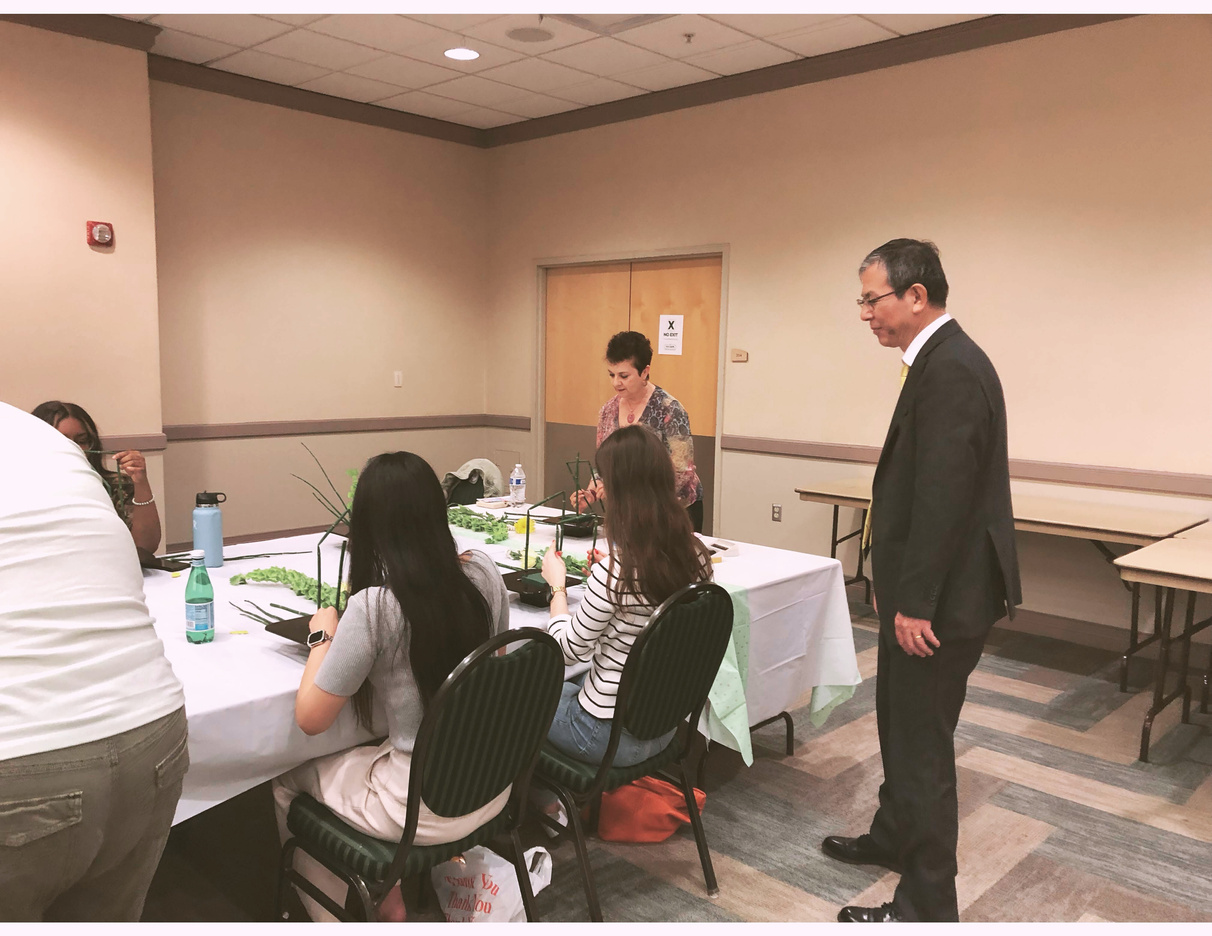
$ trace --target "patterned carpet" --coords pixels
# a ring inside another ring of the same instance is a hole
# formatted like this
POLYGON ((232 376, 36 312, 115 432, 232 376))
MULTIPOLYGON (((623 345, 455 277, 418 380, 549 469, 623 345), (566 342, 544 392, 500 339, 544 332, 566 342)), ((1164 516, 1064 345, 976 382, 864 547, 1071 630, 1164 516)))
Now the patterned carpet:
MULTIPOLYGON (((1100 635, 1104 648, 998 627, 973 677, 957 734, 960 816, 958 897, 963 921, 1211 921, 1212 905, 1212 716, 1194 714, 1190 725, 1179 724, 1179 705, 1173 705, 1157 720, 1149 765, 1136 761, 1141 721, 1151 701, 1149 660, 1133 663, 1131 693, 1121 695, 1116 684, 1120 634, 1100 635)), ((874 712, 876 621, 854 605, 855 641, 865 682, 819 729, 812 729, 804 710, 796 711, 796 754, 785 757, 781 725, 755 733, 755 764, 747 770, 729 750, 713 751, 707 765, 705 824, 722 893, 708 900, 690 829, 659 845, 590 844, 605 919, 615 921, 701 920, 832 921, 843 904, 875 905, 890 899, 898 876, 880 869, 842 865, 823 856, 818 845, 826 834, 860 834, 868 826, 881 776, 874 712)), ((587 914, 570 844, 554 849, 554 884, 537 897, 544 920, 586 920, 587 914)), ((1195 661, 1206 662, 1207 646, 1196 648, 1195 661)))
MULTIPOLYGON (((1149 660, 1133 662, 1130 693, 1120 694, 1116 682, 1121 632, 1023 613, 1013 629, 995 628, 971 684, 957 733, 960 815, 958 902, 963 921, 1212 921, 1212 716, 1194 713, 1190 725, 1179 724, 1179 704, 1171 705, 1156 721, 1150 764, 1136 761, 1141 721, 1151 701, 1149 660)), ((881 869, 836 864, 819 852, 825 834, 860 834, 868 825, 881 775, 874 716, 875 624, 867 606, 852 605, 856 648, 865 681, 819 730, 810 726, 805 709, 796 710, 796 754, 786 757, 781 722, 755 733, 755 764, 748 768, 728 749, 713 749, 704 774, 707 797, 704 821, 721 890, 718 899, 707 899, 693 838, 688 829, 657 845, 617 845, 591 840, 590 853, 604 914, 608 921, 828 921, 847 903, 874 905, 890 899, 897 877, 881 869)), ((270 920, 277 845, 267 784, 175 828, 148 900, 145 920, 270 920)), ((536 898, 544 921, 577 921, 589 919, 571 844, 553 846, 554 882, 536 898)), ((536 824, 524 837, 527 845, 548 842, 536 824)), ((1193 655, 1196 665, 1207 665, 1206 644, 1193 655)))

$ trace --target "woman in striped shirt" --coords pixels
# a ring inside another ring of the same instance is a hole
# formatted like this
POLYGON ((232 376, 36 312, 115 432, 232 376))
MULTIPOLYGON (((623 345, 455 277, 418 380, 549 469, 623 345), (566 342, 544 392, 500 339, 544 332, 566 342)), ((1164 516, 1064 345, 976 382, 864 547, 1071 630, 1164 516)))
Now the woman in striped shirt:
MULTIPOLYGON (((657 606, 685 585, 711 579, 712 568, 708 551, 694 535, 690 518, 678 499, 672 462, 662 441, 651 431, 635 425, 618 429, 603 441, 596 458, 606 494, 606 535, 611 557, 592 566, 585 595, 574 615, 568 615, 564 560, 552 549, 544 556, 543 575, 553 590, 549 631, 562 648, 566 664, 590 662, 591 670, 566 684, 548 739, 567 755, 589 763, 600 763, 607 749, 619 680, 630 649, 657 606)), ((623 732, 613 763, 618 767, 640 763, 664 749, 674 734, 643 742, 623 732)))

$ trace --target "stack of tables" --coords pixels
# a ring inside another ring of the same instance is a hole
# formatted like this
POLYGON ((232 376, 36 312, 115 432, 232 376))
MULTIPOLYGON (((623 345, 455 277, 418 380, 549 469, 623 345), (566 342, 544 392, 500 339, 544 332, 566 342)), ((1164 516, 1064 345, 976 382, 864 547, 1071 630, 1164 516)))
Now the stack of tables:
MULTIPOLYGON (((1205 523, 1116 559, 1115 563, 1123 580, 1137 590, 1141 584, 1154 585, 1160 612, 1154 634, 1160 639, 1159 659, 1155 671, 1153 703, 1145 717, 1142 729, 1140 759, 1147 762, 1152 724, 1156 716, 1173 701, 1182 698, 1182 723, 1190 723, 1191 689, 1188 680, 1193 635, 1212 625, 1212 617, 1195 622, 1195 607, 1198 593, 1212 594, 1212 523, 1205 523), (1172 617, 1177 591, 1187 591, 1185 623, 1182 633, 1176 637, 1171 637, 1172 617), (1181 656, 1176 668, 1177 682, 1175 689, 1167 696, 1165 689, 1172 661, 1171 654, 1176 643, 1181 646, 1181 656)), ((1211 655, 1201 691, 1200 713, 1208 712, 1209 672, 1212 668, 1211 655)))
MULTIPOLYGON (((1212 534, 1195 532, 1209 527, 1206 516, 1197 513, 1105 504, 1070 496, 1043 496, 1021 491, 1011 482, 1015 530, 1088 540, 1108 562, 1115 564, 1132 596, 1129 642, 1120 659, 1120 690, 1126 692, 1130 657, 1156 642, 1164 649, 1170 644, 1163 591, 1169 586, 1159 585, 1155 597, 1156 607, 1154 632, 1142 639, 1139 630, 1140 585, 1158 583, 1138 576, 1124 564, 1175 538, 1188 534, 1191 539, 1207 538, 1212 543, 1212 534), (1108 544, 1144 547, 1118 558, 1108 544)), ((833 505, 833 526, 830 555, 835 557, 838 544, 861 534, 870 505, 871 479, 853 477, 832 481, 820 482, 795 489, 802 500, 833 505), (843 506, 861 510, 858 529, 838 537, 839 511, 843 506)), ((863 583, 869 603, 871 584, 863 569, 864 558, 860 548, 856 574, 846 580, 846 584, 863 583)), ((1163 700, 1157 685, 1165 680, 1167 666, 1163 661, 1155 670, 1155 694, 1158 704, 1163 700)), ((1150 711, 1143 728, 1142 760, 1147 760, 1148 736, 1155 712, 1150 711)), ((1170 561, 1173 554, 1164 551, 1161 561, 1170 561)), ((1169 602, 1172 608, 1174 587, 1170 587, 1169 602)))

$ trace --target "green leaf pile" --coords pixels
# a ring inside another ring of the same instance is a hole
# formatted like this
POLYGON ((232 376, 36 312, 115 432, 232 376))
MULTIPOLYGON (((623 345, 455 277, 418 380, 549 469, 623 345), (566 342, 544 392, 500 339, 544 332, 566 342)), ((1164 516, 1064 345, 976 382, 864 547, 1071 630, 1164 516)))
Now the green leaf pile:
POLYGON ((509 535, 509 525, 504 521, 478 513, 462 505, 448 507, 448 521, 450 525, 473 531, 488 533, 486 544, 494 544, 506 541, 509 535))
MULTIPOLYGON (((564 555, 563 558, 567 572, 583 576, 588 576, 588 564, 586 560, 579 559, 571 555, 564 555)), ((531 561, 530 568, 541 568, 542 558, 547 551, 547 547, 530 551, 531 561)), ((507 555, 516 561, 521 562, 523 555, 523 549, 511 550, 507 555)))
MULTIPOLYGON (((276 566, 268 568, 252 570, 246 573, 234 575, 229 580, 231 585, 240 585, 253 582, 281 584, 291 589, 295 595, 315 601, 317 589, 317 580, 297 571, 276 566)), ((336 607, 337 591, 335 587, 326 584, 322 586, 320 607, 336 607)), ((344 593, 348 594, 347 587, 344 593)))

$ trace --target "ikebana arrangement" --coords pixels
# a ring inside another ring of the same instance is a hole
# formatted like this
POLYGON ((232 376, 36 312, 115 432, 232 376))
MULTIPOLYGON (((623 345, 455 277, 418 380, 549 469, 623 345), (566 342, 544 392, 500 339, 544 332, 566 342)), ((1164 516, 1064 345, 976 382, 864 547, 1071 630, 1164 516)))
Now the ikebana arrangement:
MULTIPOLYGON (((342 543, 337 577, 338 587, 322 584, 321 546, 337 526, 348 519, 359 473, 356 468, 346 471, 351 480, 347 495, 342 497, 318 458, 305 443, 301 443, 319 468, 335 499, 335 504, 322 489, 296 474, 291 475, 310 487, 314 496, 335 518, 316 546, 317 576, 312 578, 294 570, 276 566, 233 575, 229 580, 232 585, 241 585, 250 582, 263 582, 287 585, 296 595, 314 600, 318 608, 334 607, 340 612, 348 595, 348 586, 342 578, 347 543, 342 543)), ((241 614, 263 623, 267 620, 233 604, 241 614)), ((264 616, 280 622, 284 620, 249 601, 264 616)), ((308 619, 308 615, 271 603, 271 607, 277 607, 295 614, 301 619, 308 619)))

